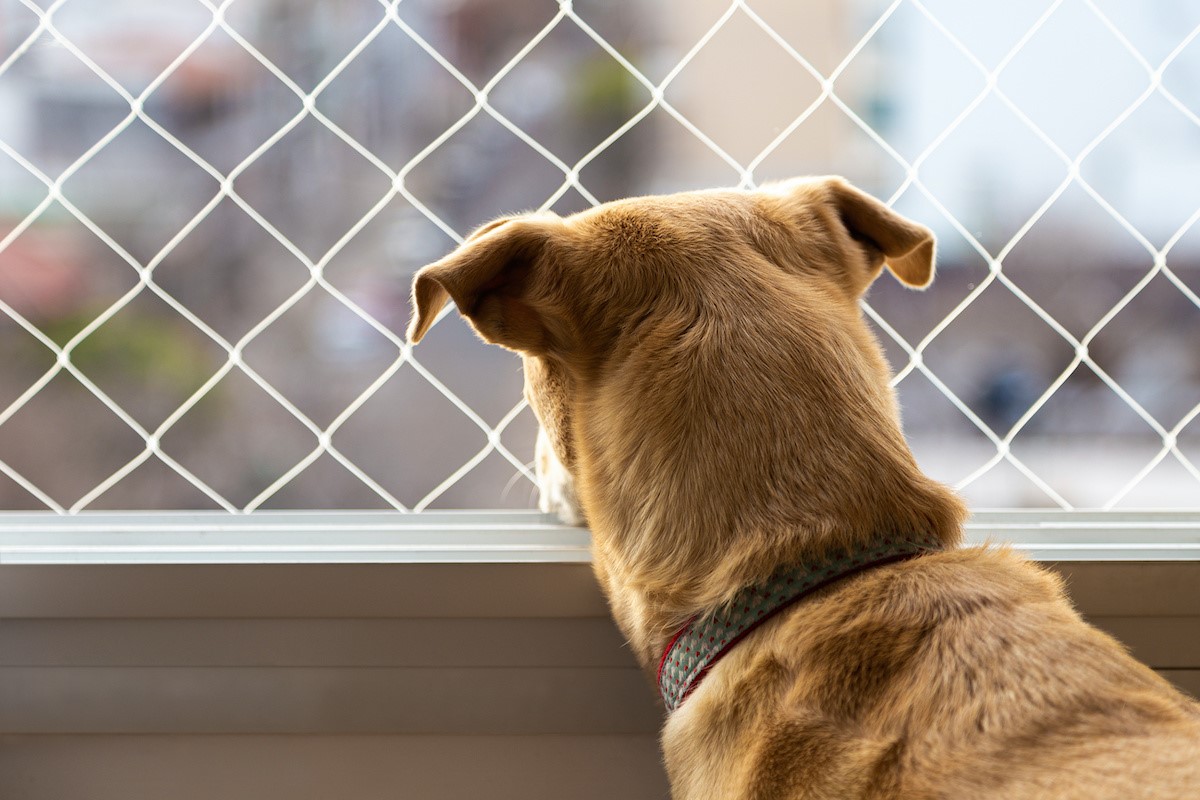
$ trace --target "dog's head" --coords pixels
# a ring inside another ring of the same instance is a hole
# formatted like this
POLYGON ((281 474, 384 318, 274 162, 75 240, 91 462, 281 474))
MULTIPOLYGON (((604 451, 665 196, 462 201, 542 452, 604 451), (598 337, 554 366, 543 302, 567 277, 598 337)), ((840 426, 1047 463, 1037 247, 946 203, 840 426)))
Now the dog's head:
MULTIPOLYGON (((814 522, 789 504, 789 495, 869 506, 872 492, 850 490, 849 484, 882 483, 879 493, 897 490, 883 460, 912 461, 902 440, 882 352, 862 320, 857 300, 886 265, 907 286, 924 287, 934 276, 933 234, 838 178, 813 178, 773 184, 756 191, 706 191, 617 201, 565 218, 543 213, 500 219, 480 228, 455 252, 418 272, 413 287, 415 315, 408 333, 412 342, 421 340, 449 298, 484 340, 518 351, 524 358, 527 397, 543 428, 538 457, 543 503, 572 514, 576 489, 588 521, 646 525, 664 505, 677 514, 723 514, 714 524, 749 525, 728 511, 751 503, 801 525, 814 522)), ((843 521, 819 520, 827 528, 843 521)))

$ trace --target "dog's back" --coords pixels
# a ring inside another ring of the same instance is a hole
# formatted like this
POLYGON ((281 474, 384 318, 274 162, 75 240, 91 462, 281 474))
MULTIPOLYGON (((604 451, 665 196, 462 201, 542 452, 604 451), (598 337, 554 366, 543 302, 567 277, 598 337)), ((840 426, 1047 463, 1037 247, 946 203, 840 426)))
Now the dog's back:
POLYGON ((695 787, 688 797, 971 798, 1180 798, 1200 796, 1200 708, 1123 650, 1112 638, 1083 623, 1065 599, 1057 578, 1005 548, 966 548, 885 567, 848 580, 811 599, 766 630, 755 649, 730 653, 730 670, 712 676, 667 723, 664 739, 674 784, 695 787), (734 784, 712 794, 698 785, 712 777, 706 764, 722 760, 721 752, 745 754, 734 784))

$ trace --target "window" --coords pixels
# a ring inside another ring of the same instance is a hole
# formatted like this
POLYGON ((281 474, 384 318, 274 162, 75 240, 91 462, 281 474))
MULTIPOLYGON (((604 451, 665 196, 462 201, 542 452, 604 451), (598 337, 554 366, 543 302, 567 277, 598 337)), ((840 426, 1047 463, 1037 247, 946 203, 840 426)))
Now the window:
POLYGON ((922 465, 979 507, 1195 508, 1200 489, 1200 367, 1192 345, 1200 331, 1200 151, 1197 147, 1200 10, 1182 0, 1126 9, 1099 2, 1030 0, 968 9, 940 0, 833 3, 490 3, 176 0, 157 4, 4 1, 0 31, 0 506, 11 509, 377 509, 530 508, 533 422, 511 356, 477 344, 450 313, 415 354, 402 342, 411 272, 453 247, 470 228, 502 212, 535 207, 567 213, 622 195, 714 185, 745 185, 805 173, 840 172, 940 233, 940 279, 920 295, 881 280, 864 307, 893 361, 908 433, 922 465))

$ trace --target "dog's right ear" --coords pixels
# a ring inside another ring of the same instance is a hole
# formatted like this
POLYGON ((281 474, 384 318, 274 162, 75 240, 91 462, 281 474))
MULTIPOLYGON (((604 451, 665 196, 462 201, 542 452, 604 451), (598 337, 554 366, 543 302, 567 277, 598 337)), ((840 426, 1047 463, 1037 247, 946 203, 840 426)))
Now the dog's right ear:
POLYGON ((485 341, 528 353, 542 353, 549 347, 552 339, 544 318, 530 298, 530 288, 536 265, 544 259, 556 225, 562 225, 557 218, 529 217, 501 220, 485 225, 451 254, 419 271, 414 278, 413 289, 414 316, 408 330, 408 340, 417 344, 427 333, 447 299, 452 299, 462 314, 485 341))

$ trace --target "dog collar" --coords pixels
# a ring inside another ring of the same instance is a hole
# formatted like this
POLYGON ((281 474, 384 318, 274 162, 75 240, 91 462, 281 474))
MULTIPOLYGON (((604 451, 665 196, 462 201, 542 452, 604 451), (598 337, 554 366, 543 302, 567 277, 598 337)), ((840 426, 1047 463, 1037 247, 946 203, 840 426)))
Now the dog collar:
POLYGON ((677 632, 666 648, 658 668, 657 679, 660 693, 669 712, 674 711, 697 685, 710 668, 735 644, 767 619, 813 591, 863 570, 903 560, 941 549, 941 545, 933 538, 914 540, 889 539, 868 550, 838 551, 823 559, 811 561, 775 574, 764 583, 744 588, 727 604, 706 614, 696 616, 677 632))

